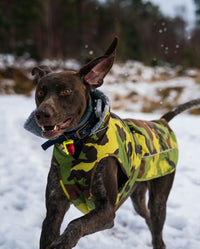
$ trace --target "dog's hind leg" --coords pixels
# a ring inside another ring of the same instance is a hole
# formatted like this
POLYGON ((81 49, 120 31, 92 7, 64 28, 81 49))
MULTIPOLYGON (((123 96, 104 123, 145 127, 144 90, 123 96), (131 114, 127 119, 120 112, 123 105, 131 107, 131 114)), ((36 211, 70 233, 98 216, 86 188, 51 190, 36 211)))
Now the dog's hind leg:
POLYGON ((134 207, 137 213, 144 218, 146 222, 150 229, 151 229, 150 218, 150 213, 146 205, 146 192, 148 188, 147 187, 147 183, 145 182, 138 182, 135 184, 137 184, 136 188, 132 194, 131 193, 131 197, 130 195, 134 207))
POLYGON ((152 239, 153 248, 156 249, 164 249, 166 248, 162 237, 162 232, 166 216, 166 205, 169 194, 173 183, 175 172, 174 173, 149 181, 148 185, 149 189, 149 201, 148 205, 150 212, 151 227, 152 239))

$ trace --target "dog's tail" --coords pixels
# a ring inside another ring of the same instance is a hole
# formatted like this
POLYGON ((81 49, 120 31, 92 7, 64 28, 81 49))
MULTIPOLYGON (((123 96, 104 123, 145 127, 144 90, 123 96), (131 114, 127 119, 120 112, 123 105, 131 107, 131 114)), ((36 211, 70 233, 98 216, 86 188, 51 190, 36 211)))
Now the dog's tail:
POLYGON ((161 118, 166 120, 168 122, 171 120, 177 115, 185 111, 186 110, 191 109, 192 107, 200 105, 200 98, 198 98, 180 105, 176 107, 167 113, 162 116, 161 118))

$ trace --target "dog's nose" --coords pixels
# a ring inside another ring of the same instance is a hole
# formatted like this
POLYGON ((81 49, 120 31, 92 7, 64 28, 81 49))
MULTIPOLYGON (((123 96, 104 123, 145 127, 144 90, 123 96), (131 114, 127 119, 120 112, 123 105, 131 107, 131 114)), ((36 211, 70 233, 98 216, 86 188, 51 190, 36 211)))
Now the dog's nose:
POLYGON ((38 122, 45 123, 49 121, 50 121, 50 120, 53 116, 53 110, 51 108, 47 107, 43 108, 42 108, 38 110, 37 111, 35 115, 36 118, 38 122))

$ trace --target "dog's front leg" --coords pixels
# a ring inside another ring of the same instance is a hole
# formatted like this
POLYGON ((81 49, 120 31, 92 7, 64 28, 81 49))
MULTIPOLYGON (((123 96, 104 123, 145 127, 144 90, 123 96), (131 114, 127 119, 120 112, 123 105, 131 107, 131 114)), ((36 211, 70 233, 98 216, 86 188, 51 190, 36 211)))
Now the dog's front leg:
POLYGON ((97 168, 94 179, 92 190, 93 199, 95 204, 95 209, 89 213, 81 217, 70 222, 64 233, 48 248, 53 249, 70 249, 75 246, 80 238, 86 235, 99 231, 110 228, 114 225, 114 221, 115 213, 114 207, 117 195, 117 165, 114 158, 108 158, 101 161, 97 168))
POLYGON ((49 245, 50 246, 52 242, 60 236, 60 229, 64 216, 70 205, 69 202, 63 192, 60 185, 58 171, 55 165, 51 165, 51 168, 48 177, 48 181, 46 191, 46 206, 47 210, 45 219, 44 219, 42 227, 42 231, 40 241, 40 249, 47 249, 49 245))

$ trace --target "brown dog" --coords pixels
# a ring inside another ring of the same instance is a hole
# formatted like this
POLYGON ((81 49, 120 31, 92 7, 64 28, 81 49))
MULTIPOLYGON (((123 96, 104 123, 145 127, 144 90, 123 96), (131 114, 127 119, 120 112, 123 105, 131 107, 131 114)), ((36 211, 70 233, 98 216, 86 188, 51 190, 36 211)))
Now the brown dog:
POLYGON ((200 104, 200 99, 194 100, 176 108, 162 117, 161 121, 149 122, 142 122, 137 131, 138 120, 128 120, 124 121, 105 110, 103 122, 100 117, 105 108, 105 102, 98 105, 95 101, 91 100, 92 90, 102 85, 104 78, 111 68, 114 60, 117 41, 116 37, 104 55, 92 61, 77 72, 70 71, 55 73, 45 66, 34 68, 32 72, 37 81, 36 98, 37 109, 35 115, 36 123, 42 128, 44 137, 50 139, 50 145, 56 143, 46 191, 46 200, 47 214, 43 223, 40 244, 40 249, 70 249, 75 246, 81 237, 95 232, 110 228, 114 225, 115 212, 120 205, 130 196, 136 210, 146 221, 152 235, 153 249, 164 249, 165 245, 162 236, 162 232, 166 214, 166 203, 174 178, 176 164, 170 159, 171 151, 177 151, 176 142, 171 137, 173 133, 167 123, 176 115, 192 106, 200 104), (158 156, 163 153, 153 148, 151 152, 147 135, 152 141, 156 139, 159 149, 161 146, 165 153, 164 159, 160 160, 155 169, 160 169, 163 173, 164 167, 169 167, 170 171, 162 174, 158 177, 151 177, 143 181, 145 167, 157 160, 148 161, 150 155, 146 152, 141 156, 144 146, 148 147, 148 151, 151 155, 158 156), (85 215, 70 222, 63 234, 60 236, 60 228, 65 214, 71 202, 85 213, 85 215), (118 155, 126 148, 127 156, 123 160, 131 162, 130 173, 124 165, 118 155), (143 126, 148 127, 145 139, 145 146, 138 143, 138 137, 143 136, 141 132, 143 126), (101 151, 104 155, 100 159, 94 158, 108 141, 112 140, 110 144, 101 151), (110 129, 112 119, 117 130, 113 134, 110 129), (146 205, 145 196, 147 189, 149 193, 148 208, 146 205), (70 167, 63 163, 64 157, 68 160, 70 167), (115 141, 119 140, 124 144, 115 146, 115 141), (129 182, 129 178, 134 179, 134 184, 129 182), (174 149, 166 146, 174 144, 174 149), (123 196, 118 196, 124 188, 123 196), (69 155, 64 155, 64 148, 69 155), (131 135, 128 135, 127 130, 131 131, 131 135), (163 136, 167 132, 167 139, 163 136), (121 123, 125 130, 121 129, 121 123), (165 131, 159 128, 164 127, 165 131), (99 127, 94 128, 99 123, 99 127), (69 141, 64 144, 65 140, 69 141))

